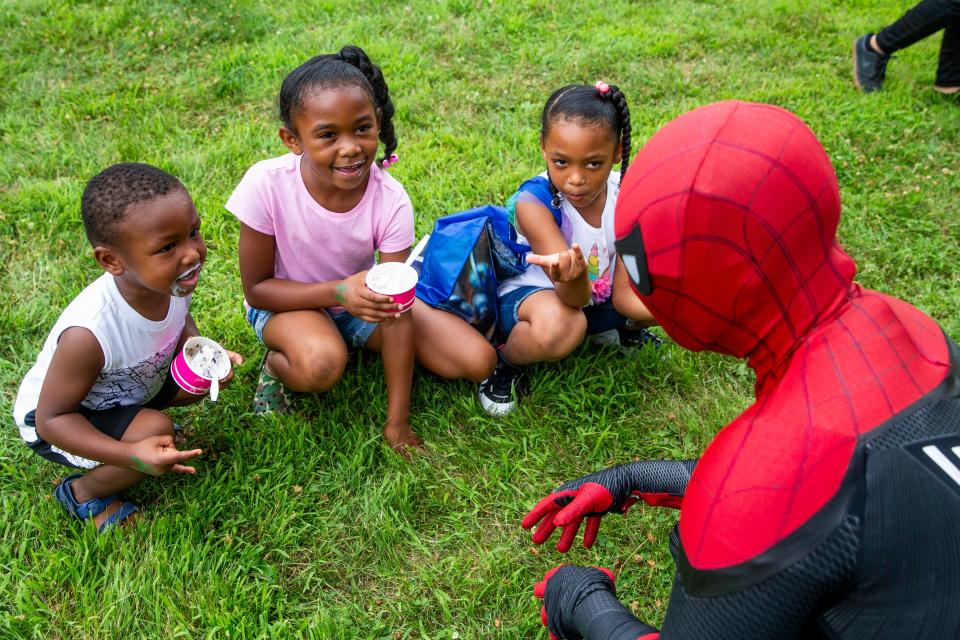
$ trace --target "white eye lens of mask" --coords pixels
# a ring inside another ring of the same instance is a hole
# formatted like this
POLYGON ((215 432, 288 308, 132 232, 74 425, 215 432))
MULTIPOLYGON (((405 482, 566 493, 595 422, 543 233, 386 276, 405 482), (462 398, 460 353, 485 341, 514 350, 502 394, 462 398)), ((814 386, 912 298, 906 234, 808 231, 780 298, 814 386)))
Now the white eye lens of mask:
POLYGON ((639 270, 636 257, 630 254, 621 254, 624 265, 627 270, 629 278, 635 285, 639 286, 640 280, 639 270))
POLYGON ((629 233, 622 238, 616 240, 615 245, 626 270, 630 281, 639 295, 650 295, 652 288, 648 271, 642 235, 640 231, 639 224, 635 224, 629 233))

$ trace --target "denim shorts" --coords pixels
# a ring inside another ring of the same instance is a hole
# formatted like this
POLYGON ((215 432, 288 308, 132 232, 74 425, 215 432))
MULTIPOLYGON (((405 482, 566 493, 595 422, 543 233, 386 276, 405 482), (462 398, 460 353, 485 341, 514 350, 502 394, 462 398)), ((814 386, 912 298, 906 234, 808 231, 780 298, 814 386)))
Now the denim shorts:
MULTIPOLYGON (((368 322, 355 317, 345 310, 334 314, 328 310, 323 310, 333 321, 348 347, 357 348, 363 348, 378 324, 368 322)), ((275 312, 248 307, 245 317, 252 327, 259 341, 263 344, 263 330, 266 323, 275 312)))
POLYGON ((591 305, 581 308, 587 319, 587 335, 592 335, 614 329, 624 329, 627 325, 628 319, 617 311, 613 305, 612 298, 600 303, 591 305))
POLYGON ((548 288, 535 286, 523 286, 499 297, 498 312, 498 327, 505 337, 510 333, 517 323, 519 319, 518 315, 521 304, 531 295, 543 290, 549 290, 548 288))
MULTIPOLYGON (((602 303, 591 305, 581 308, 587 319, 587 335, 591 335, 611 329, 626 327, 627 319, 614 309, 611 299, 602 303)), ((519 309, 524 300, 533 294, 546 288, 534 286, 525 286, 512 291, 501 297, 499 301, 499 308, 498 327, 504 335, 509 335, 518 321, 519 309)))

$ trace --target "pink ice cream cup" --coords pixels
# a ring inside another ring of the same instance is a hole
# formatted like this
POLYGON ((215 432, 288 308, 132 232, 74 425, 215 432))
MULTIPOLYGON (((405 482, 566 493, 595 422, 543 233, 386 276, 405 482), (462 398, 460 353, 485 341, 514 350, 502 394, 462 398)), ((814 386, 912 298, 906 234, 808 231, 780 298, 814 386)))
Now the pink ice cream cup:
POLYGON ((216 342, 208 338, 196 336, 188 339, 171 364, 171 375, 178 386, 189 393, 196 395, 205 395, 211 387, 213 379, 219 380, 226 376, 231 371, 231 364, 226 350, 216 342))
POLYGON ((405 312, 414 305, 416 287, 418 280, 418 274, 414 268, 403 263, 397 262, 389 262, 375 265, 366 275, 366 285, 370 290, 380 294, 390 296, 393 301, 401 306, 400 313, 405 312))

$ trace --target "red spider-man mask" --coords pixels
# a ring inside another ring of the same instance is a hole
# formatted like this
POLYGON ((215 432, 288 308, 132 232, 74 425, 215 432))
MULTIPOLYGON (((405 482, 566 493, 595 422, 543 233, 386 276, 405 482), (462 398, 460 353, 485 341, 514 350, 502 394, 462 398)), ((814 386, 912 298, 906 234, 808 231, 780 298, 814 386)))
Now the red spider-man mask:
POLYGON ((694 351, 709 350, 749 359, 761 387, 816 321, 832 312, 845 300, 856 269, 854 263, 834 242, 841 207, 836 177, 826 153, 809 128, 791 112, 769 105, 729 101, 698 108, 671 121, 650 139, 631 164, 621 187, 616 209, 616 244, 635 290, 667 333, 679 344, 694 351))

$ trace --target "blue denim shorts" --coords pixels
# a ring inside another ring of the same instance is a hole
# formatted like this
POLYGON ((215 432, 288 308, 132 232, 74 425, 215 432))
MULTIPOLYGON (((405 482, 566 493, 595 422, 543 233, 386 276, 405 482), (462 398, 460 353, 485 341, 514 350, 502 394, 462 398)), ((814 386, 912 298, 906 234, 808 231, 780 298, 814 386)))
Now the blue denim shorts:
POLYGON ((518 315, 521 304, 531 295, 539 291, 548 289, 544 287, 530 286, 523 286, 499 297, 498 312, 498 327, 504 336, 508 335, 516 325, 519 319, 518 315))
MULTIPOLYGON (((587 334, 591 335, 611 329, 626 327, 627 319, 616 311, 610 299, 602 303, 586 306, 582 310, 587 319, 587 334)), ((518 321, 519 308, 525 299, 531 295, 546 288, 531 286, 526 286, 517 289, 501 297, 499 301, 499 309, 498 326, 504 335, 508 335, 518 321)))
MULTIPOLYGON (((324 310, 333 321, 348 347, 357 348, 363 348, 378 325, 356 318, 346 311, 332 313, 328 310, 324 310)), ((263 344, 263 330, 266 323, 275 312, 248 307, 245 317, 252 327, 259 341, 263 344)))

